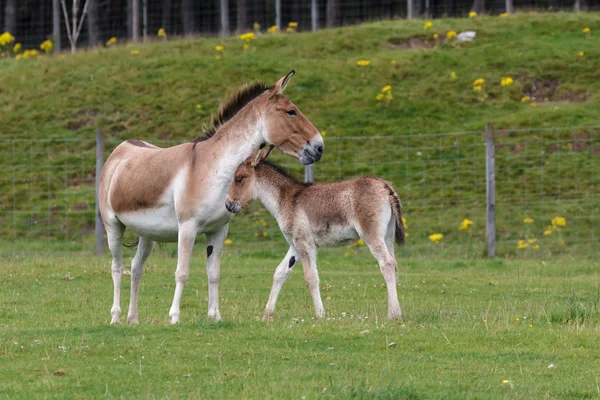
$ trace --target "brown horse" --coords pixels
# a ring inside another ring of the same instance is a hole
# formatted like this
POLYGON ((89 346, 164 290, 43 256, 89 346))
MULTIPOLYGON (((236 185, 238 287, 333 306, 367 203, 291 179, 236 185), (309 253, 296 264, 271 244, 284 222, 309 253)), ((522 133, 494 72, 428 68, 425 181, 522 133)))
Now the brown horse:
POLYGON ((388 319, 401 318, 402 314, 397 296, 397 263, 394 257, 394 236, 397 244, 403 244, 405 240, 400 201, 390 183, 378 178, 362 177, 338 183, 305 184, 297 181, 278 166, 265 161, 255 163, 255 157, 251 157, 238 168, 226 200, 226 208, 233 213, 237 213, 251 200, 258 199, 275 218, 290 247, 286 255, 275 271, 272 289, 262 318, 267 320, 272 318, 280 290, 295 264, 301 260, 303 264, 304 275, 313 299, 316 315, 319 319, 324 313, 320 292, 316 260, 318 247, 330 247, 348 244, 362 239, 378 262, 387 286, 388 298, 388 319))
POLYGON ((100 209, 108 237, 108 244, 113 257, 112 264, 114 295, 111 324, 120 323, 120 287, 123 270, 122 253, 123 234, 127 227, 139 235, 138 250, 132 262, 130 307, 127 320, 130 324, 139 322, 137 306, 139 285, 145 261, 151 252, 155 242, 178 242, 178 259, 175 277, 176 289, 169 315, 172 323, 179 323, 181 296, 189 274, 189 265, 196 234, 205 233, 208 239, 207 256, 207 268, 209 292, 208 317, 217 320, 221 319, 218 307, 218 287, 221 252, 231 216, 224 207, 225 198, 237 167, 249 156, 258 150, 268 152, 264 147, 268 144, 270 149, 274 146, 305 164, 310 164, 319 160, 323 152, 323 140, 317 129, 282 92, 295 72, 291 71, 271 87, 259 83, 245 87, 220 109, 206 135, 191 142, 168 148, 159 148, 145 141, 129 140, 119 145, 108 158, 101 174, 99 193, 100 209))

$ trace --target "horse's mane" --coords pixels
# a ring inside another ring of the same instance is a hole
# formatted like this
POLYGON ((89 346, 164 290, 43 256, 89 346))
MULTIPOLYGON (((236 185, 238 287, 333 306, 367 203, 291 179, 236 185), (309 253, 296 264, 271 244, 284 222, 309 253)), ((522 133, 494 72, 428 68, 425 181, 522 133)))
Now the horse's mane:
POLYGON ((304 186, 310 186, 313 184, 300 181, 281 166, 266 160, 263 160, 258 163, 257 167, 264 167, 268 168, 290 180, 295 184, 298 184, 304 186))
POLYGON ((232 118, 246 105, 265 91, 271 87, 260 82, 243 85, 235 94, 231 96, 224 102, 221 105, 218 112, 212 116, 210 125, 205 130, 204 135, 198 137, 192 141, 194 143, 201 142, 213 137, 219 127, 232 118))

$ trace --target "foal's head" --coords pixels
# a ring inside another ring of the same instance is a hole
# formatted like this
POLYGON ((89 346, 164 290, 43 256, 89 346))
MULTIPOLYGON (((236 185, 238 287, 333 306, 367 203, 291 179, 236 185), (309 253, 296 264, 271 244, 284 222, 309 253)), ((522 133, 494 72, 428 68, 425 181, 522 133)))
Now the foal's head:
POLYGON ((324 142, 319 132, 315 127, 293 103, 282 93, 296 71, 292 70, 266 91, 266 115, 267 133, 266 142, 278 148, 284 153, 298 159, 305 165, 311 164, 320 160, 324 149, 324 142))
POLYGON ((261 153, 258 152, 242 163, 235 172, 234 179, 227 196, 225 205, 227 210, 232 213, 237 213, 249 203, 253 198, 253 186, 256 180, 256 164, 260 161, 261 153))

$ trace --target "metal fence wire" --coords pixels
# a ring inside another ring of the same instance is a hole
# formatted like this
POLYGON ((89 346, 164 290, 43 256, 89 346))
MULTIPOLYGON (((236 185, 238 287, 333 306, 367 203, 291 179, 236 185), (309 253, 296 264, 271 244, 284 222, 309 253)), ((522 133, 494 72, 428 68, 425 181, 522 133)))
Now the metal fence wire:
MULTIPOLYGON (((333 182, 363 175, 380 176, 393 184, 402 201, 408 236, 406 245, 402 252, 405 256, 437 255, 451 257, 480 257, 486 255, 486 153, 484 132, 449 133, 367 137, 325 137, 327 155, 313 167, 316 182, 333 182), (439 240, 429 239, 434 234, 442 234, 439 240)), ((569 127, 551 129, 495 130, 496 187, 496 244, 498 256, 544 258, 558 256, 593 258, 599 255, 598 245, 600 232, 600 127, 569 127)), ((3 172, 0 181, 0 256, 58 253, 94 252, 95 191, 95 138, 36 139, 0 138, 0 167, 3 172)), ((260 249, 285 249, 285 242, 274 219, 255 201, 231 222, 229 251, 244 251, 260 249)), ((304 168, 295 160, 274 151, 270 158, 302 180, 304 168)), ((106 139, 104 159, 122 140, 106 139)), ((161 147, 176 145, 177 141, 155 141, 161 147)), ((359 246, 350 246, 346 252, 362 251, 359 246)))

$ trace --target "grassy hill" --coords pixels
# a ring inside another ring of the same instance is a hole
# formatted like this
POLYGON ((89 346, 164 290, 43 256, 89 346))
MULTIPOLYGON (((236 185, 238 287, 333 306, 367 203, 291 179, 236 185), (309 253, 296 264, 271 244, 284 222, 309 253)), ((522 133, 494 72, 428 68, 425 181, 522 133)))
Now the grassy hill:
MULTIPOLYGON (((427 244, 428 233, 453 231, 464 217, 477 219, 473 235, 482 238, 485 212, 480 204, 485 192, 480 175, 473 179, 473 170, 482 171, 480 137, 464 139, 460 148, 453 148, 456 138, 440 136, 434 139, 413 135, 422 132, 480 131, 487 121, 505 129, 600 125, 600 39, 600 13, 560 14, 519 14, 511 16, 435 20, 432 27, 425 31, 422 21, 385 21, 312 33, 259 35, 246 51, 240 38, 167 40, 137 45, 122 45, 75 54, 24 60, 0 59, 0 113, 2 169, 8 173, 0 181, 0 202, 4 205, 2 236, 16 240, 48 234, 61 240, 79 240, 81 231, 93 221, 94 132, 97 126, 106 134, 109 147, 131 137, 175 143, 195 137, 225 94, 244 82, 254 80, 273 82, 293 67, 297 73, 286 93, 326 136, 327 153, 318 167, 317 178, 335 179, 358 174, 376 174, 392 180, 404 200, 406 212, 419 222, 411 226, 412 239, 427 244), (465 44, 445 39, 448 31, 476 30, 477 38, 465 44), (375 136, 410 137, 401 143, 366 140, 375 136), (375 99, 385 85, 392 85, 392 101, 375 99), (404 165, 402 173, 379 161, 393 157, 404 165), (412 149, 432 149, 422 161, 413 159, 412 149), (334 140, 330 138, 365 137, 365 143, 334 140), (474 91, 474 80, 485 79, 481 91, 474 91), (440 204, 454 205, 449 216, 440 208, 440 204), (512 85, 501 86, 502 77, 512 77, 512 85), (371 61, 368 66, 357 66, 358 59, 371 61), (216 44, 225 47, 222 53, 215 51, 216 44)), ((576 237, 594 238, 596 214, 598 178, 593 172, 598 159, 593 150, 598 130, 577 130, 558 134, 552 138, 563 146, 581 133, 592 146, 565 159, 559 152, 552 161, 562 168, 539 169, 547 161, 532 158, 539 149, 532 145, 519 152, 519 167, 507 170, 503 177, 507 183, 505 195, 518 200, 524 187, 539 217, 538 236, 556 212, 582 217, 576 237), (587 193, 593 195, 584 205, 576 203, 587 193), (528 176, 522 186, 510 184, 528 176), (552 180, 560 182, 559 190, 552 187, 552 180)), ((507 212, 498 226, 510 249, 524 233, 514 226, 526 215, 507 212)), ((250 234, 260 228, 255 221, 237 224, 250 234)), ((508 151, 518 145, 516 137, 507 137, 508 151)), ((269 232, 276 234, 275 226, 269 221, 269 232)), ((471 254, 480 254, 479 241, 471 254)), ((515 158, 514 149, 503 156, 515 158)))

